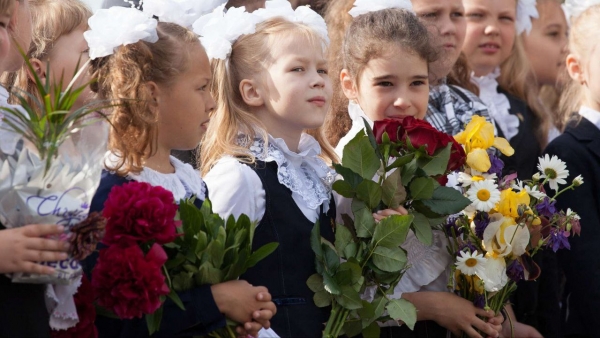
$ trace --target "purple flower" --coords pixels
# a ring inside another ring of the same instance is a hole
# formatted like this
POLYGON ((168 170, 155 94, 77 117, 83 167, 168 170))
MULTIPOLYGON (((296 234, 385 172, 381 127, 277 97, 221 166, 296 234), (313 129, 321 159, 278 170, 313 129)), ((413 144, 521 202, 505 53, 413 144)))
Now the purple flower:
POLYGON ((570 249, 570 244, 568 240, 569 234, 569 232, 559 229, 554 229, 550 234, 547 246, 551 246, 553 251, 556 252, 560 249, 564 248, 569 249, 570 249))
POLYGON ((444 225, 444 230, 447 235, 451 237, 455 235, 458 236, 462 234, 463 233, 463 229, 459 226, 458 226, 456 221, 460 218, 456 216, 449 216, 446 223, 444 225))
POLYGON ((508 277, 515 282, 517 282, 520 280, 524 279, 524 269, 523 267, 518 260, 514 260, 507 268, 506 272, 508 277))
POLYGON ((480 294, 476 294, 476 295, 473 301, 474 306, 481 309, 484 309, 486 305, 486 301, 484 296, 480 294))
POLYGON ((459 245, 459 248, 457 252, 456 251, 456 256, 459 256, 461 251, 468 252, 472 253, 476 251, 482 252, 480 251, 482 250, 478 250, 476 246, 470 242, 467 242, 461 241, 459 245))
POLYGON ((499 177, 501 176, 503 168, 504 168, 504 162, 494 154, 492 153, 493 154, 489 154, 491 165, 490 169, 488 171, 489 174, 495 174, 499 177))
POLYGON ((488 213, 484 212, 477 212, 475 216, 473 221, 475 225, 475 232, 476 236, 480 239, 483 239, 483 235, 485 230, 489 224, 491 222, 490 221, 488 213))
POLYGON ((555 205, 556 201, 551 201, 549 197, 545 196, 541 204, 536 205, 536 209, 540 215, 545 216, 548 218, 552 218, 555 213, 556 213, 556 209, 555 205))

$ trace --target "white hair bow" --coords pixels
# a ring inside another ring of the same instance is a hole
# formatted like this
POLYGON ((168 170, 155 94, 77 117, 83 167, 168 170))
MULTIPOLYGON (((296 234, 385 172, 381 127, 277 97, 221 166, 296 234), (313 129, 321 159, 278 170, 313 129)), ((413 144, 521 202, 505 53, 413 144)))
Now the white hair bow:
POLYGON ((227 2, 227 0, 144 0, 143 5, 143 12, 149 15, 158 17, 161 22, 168 22, 175 23, 184 27, 191 27, 194 22, 201 16, 212 12, 214 9, 227 2))
POLYGON ((112 7, 108 9, 100 9, 88 20, 89 30, 84 33, 84 37, 88 43, 90 59, 93 59, 113 54, 117 47, 132 44, 142 40, 153 43, 158 41, 157 26, 157 21, 138 10, 133 8, 116 7, 112 7))
POLYGON ((351 16, 355 17, 371 12, 392 8, 404 9, 408 10, 412 12, 413 10, 412 4, 410 0, 356 0, 354 3, 354 7, 348 12, 351 16))
POLYGON ((592 6, 600 4, 600 0, 566 0, 563 6, 568 21, 571 21, 572 18, 575 18, 582 14, 585 10, 592 6))
POLYGON ((516 24, 517 36, 526 31, 529 34, 532 28, 532 18, 539 18, 539 14, 536 5, 536 0, 518 0, 517 4, 516 17, 516 24))

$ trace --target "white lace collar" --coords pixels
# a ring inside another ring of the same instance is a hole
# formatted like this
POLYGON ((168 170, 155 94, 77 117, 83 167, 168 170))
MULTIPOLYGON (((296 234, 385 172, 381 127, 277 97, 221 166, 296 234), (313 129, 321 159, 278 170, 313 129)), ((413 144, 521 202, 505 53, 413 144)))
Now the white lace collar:
POLYGON ((283 139, 273 137, 269 135, 269 140, 267 149, 265 149, 265 143, 263 139, 259 137, 255 138, 249 150, 258 160, 266 162, 276 162, 278 166, 278 181, 300 197, 310 209, 317 210, 322 204, 325 212, 329 210, 329 202, 331 195, 331 185, 335 177, 335 172, 319 157, 321 150, 319 143, 311 136, 307 134, 302 134, 297 153, 290 150, 283 139))
POLYGON ((471 77, 472 82, 479 86, 480 90, 480 98, 488 107, 489 113, 503 133, 505 138, 509 140, 517 134, 520 122, 518 116, 510 114, 510 103, 506 95, 498 92, 498 84, 497 79, 500 75, 500 68, 498 67, 491 73, 477 78, 473 73, 471 77))
MULTIPOLYGON (((170 161, 175 169, 174 173, 167 174, 156 171, 145 166, 139 174, 135 174, 131 173, 127 175, 127 178, 140 182, 145 182, 155 186, 160 186, 165 189, 171 191, 177 204, 180 200, 194 196, 198 199, 204 200, 206 195, 206 186, 198 171, 194 170, 191 165, 184 163, 171 155, 170 161)), ((105 161, 108 163, 116 161, 116 154, 110 154, 105 161)))

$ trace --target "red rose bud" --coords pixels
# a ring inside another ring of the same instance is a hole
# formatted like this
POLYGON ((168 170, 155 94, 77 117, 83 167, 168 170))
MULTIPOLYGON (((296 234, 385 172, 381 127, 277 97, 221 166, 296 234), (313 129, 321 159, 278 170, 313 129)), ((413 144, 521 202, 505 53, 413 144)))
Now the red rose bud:
POLYGON ((98 304, 112 311, 121 319, 139 318, 146 314, 150 314, 156 311, 161 305, 160 297, 169 294, 169 289, 165 282, 165 278, 161 269, 168 257, 160 245, 154 244, 149 252, 145 255, 138 245, 126 246, 119 244, 100 250, 99 259, 92 273, 92 285, 98 297, 98 304))
POLYGON ((373 132, 375 136, 377 144, 382 144, 382 137, 385 131, 387 133, 391 142, 398 142, 403 136, 404 132, 402 128, 402 119, 392 118, 382 120, 378 121, 375 121, 373 127, 373 132), (400 138, 398 137, 400 134, 400 138))
POLYGON ((51 330, 51 338, 71 338, 86 337, 95 338, 99 336, 95 325, 96 311, 94 304, 95 296, 94 291, 90 282, 84 274, 80 285, 74 297, 74 300, 79 320, 77 325, 66 330, 51 330))
POLYGON ((112 189, 104 206, 103 215, 107 220, 106 228, 103 243, 111 245, 121 242, 128 243, 142 243, 152 241, 161 244, 172 242, 177 237, 176 228, 181 223, 174 220, 178 207, 171 192, 159 186, 153 186, 147 183, 133 181, 121 186, 116 186, 112 189))
POLYGON ((423 120, 419 120, 410 116, 403 119, 402 124, 407 136, 414 147, 418 149, 422 146, 425 146, 426 152, 431 156, 439 149, 444 148, 448 143, 448 139, 446 134, 442 133, 437 130, 427 122, 423 120))
POLYGON ((466 162, 466 154, 461 144, 455 141, 454 142, 454 138, 448 135, 451 139, 452 145, 450 157, 447 169, 449 172, 457 170, 461 168, 466 162))

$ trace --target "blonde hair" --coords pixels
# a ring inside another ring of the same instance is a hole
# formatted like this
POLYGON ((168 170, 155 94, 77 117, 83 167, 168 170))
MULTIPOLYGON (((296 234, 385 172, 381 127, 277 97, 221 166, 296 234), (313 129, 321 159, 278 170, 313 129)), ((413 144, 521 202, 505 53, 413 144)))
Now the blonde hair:
POLYGON ((11 14, 13 8, 16 1, 17 0, 0 0, 0 13, 3 14, 11 14))
MULTIPOLYGON (((252 141, 257 135, 268 142, 268 135, 263 124, 251 111, 249 106, 244 102, 239 87, 240 82, 260 73, 273 61, 270 57, 269 53, 280 40, 283 34, 299 36, 307 40, 314 45, 323 48, 325 43, 322 37, 315 31, 306 25, 290 22, 282 18, 272 18, 256 26, 256 33, 242 36, 233 45, 229 60, 222 60, 214 59, 211 63, 213 70, 214 81, 211 89, 217 104, 203 142, 201 146, 201 158, 199 164, 203 175, 207 174, 210 169, 222 156, 229 155, 235 157, 242 162, 251 164, 255 162, 255 157, 248 151, 252 141), (244 135, 244 140, 239 139, 240 133, 244 135)), ((332 161, 337 160, 334 150, 326 140, 322 131, 322 126, 309 132, 320 143, 322 150, 322 156, 325 160, 332 161)))
POLYGON ((498 80, 500 87, 512 95, 525 102, 532 111, 534 116, 533 125, 535 129, 534 132, 539 144, 542 149, 546 146, 548 138, 548 133, 550 125, 549 121, 551 115, 542 104, 539 98, 539 87, 531 84, 536 82, 526 54, 523 46, 522 35, 516 37, 512 52, 508 58, 501 66, 501 74, 498 80))
POLYGON ((109 100, 114 106, 110 115, 110 120, 113 127, 109 137, 109 148, 118 158, 115 164, 111 164, 106 168, 123 176, 129 173, 138 173, 142 170, 144 161, 156 151, 157 133, 158 133, 157 112, 152 102, 150 90, 146 84, 151 81, 164 85, 172 84, 178 76, 186 71, 190 60, 189 52, 192 45, 200 45, 198 38, 192 31, 172 23, 159 22, 157 27, 158 41, 154 43, 142 41, 117 48, 114 54, 93 60, 91 64, 93 78, 98 80, 90 86, 92 91, 96 92, 100 98, 109 100))
MULTIPOLYGON (((46 60, 51 52, 55 42, 61 37, 70 33, 84 24, 87 28, 87 21, 92 14, 91 10, 82 2, 78 0, 29 0, 32 22, 32 40, 27 53, 28 58, 35 58, 41 60, 46 60)), ((35 90, 35 83, 30 79, 27 67, 23 66, 21 69, 15 72, 5 74, 2 78, 2 83, 8 87, 15 86, 28 92, 37 94, 37 90, 35 90)), ((34 98, 26 96, 29 104, 34 105, 34 98)), ((16 98, 12 96, 11 101, 17 103, 16 98)), ((36 97, 37 100, 41 100, 41 97, 36 97)))
MULTIPOLYGON (((584 64, 589 59, 590 55, 595 48, 600 48, 600 41, 595 34, 600 28, 600 5, 594 5, 585 11, 572 22, 570 33, 569 46, 570 52, 579 56, 580 60, 580 64, 584 64)), ((563 128, 567 121, 572 118, 574 114, 578 112, 585 97, 584 85, 572 79, 566 85, 560 100, 560 113, 563 123, 563 128)))

